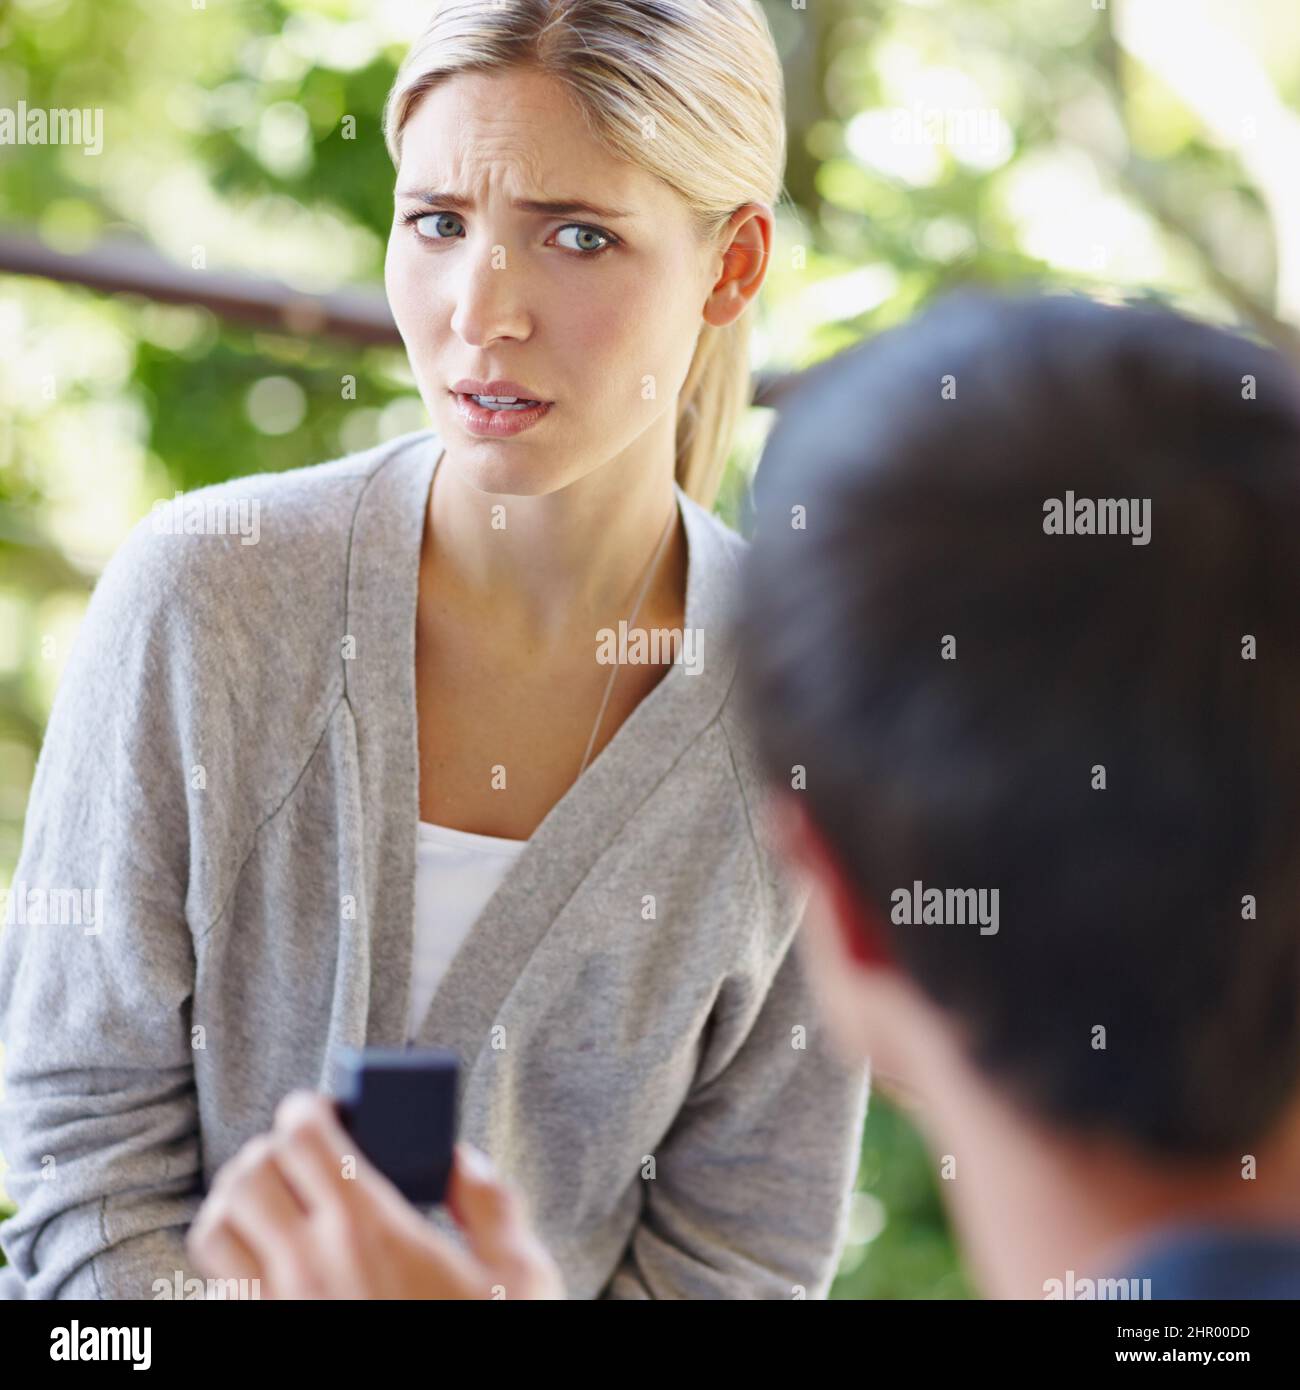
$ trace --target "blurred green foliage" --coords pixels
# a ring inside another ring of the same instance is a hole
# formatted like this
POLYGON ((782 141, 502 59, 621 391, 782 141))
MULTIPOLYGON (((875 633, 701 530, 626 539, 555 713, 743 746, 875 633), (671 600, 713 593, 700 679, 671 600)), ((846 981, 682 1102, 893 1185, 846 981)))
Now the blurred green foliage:
POLYGON ((871 1100, 865 1126, 854 1208, 840 1272, 830 1295, 836 1299, 959 1299, 977 1296, 955 1250, 939 1189, 937 1167, 905 1113, 877 1092, 871 1100))
MULTIPOLYGON (((903 319, 956 283, 1069 287, 1111 298, 1150 294, 1289 344, 1300 303, 1300 236, 1288 191, 1300 162, 1300 12, 1291 0, 1244 0, 1215 7, 1118 0, 1098 9, 1082 0, 830 0, 805 7, 765 0, 787 74, 789 206, 783 206, 757 333, 758 365, 798 369, 903 319)), ((306 293, 381 284, 393 180, 378 120, 391 77, 426 7, 392 0, 246 0, 233 4, 159 6, 149 0, 15 0, 0 12, 0 106, 103 108, 104 152, 93 158, 72 147, 0 146, 0 230, 34 232, 56 249, 77 253, 108 237, 134 235, 177 263, 275 277, 306 293)), ((259 333, 218 321, 209 311, 0 275, 0 887, 12 875, 36 752, 59 673, 95 573, 153 499, 235 475, 315 463, 426 423, 404 355, 305 335, 259 333), (340 390, 344 376, 356 377, 355 400, 340 390)), ((971 1292, 954 1252, 931 1161, 904 1115, 877 1097, 868 1116, 852 1235, 833 1297, 967 1297, 971 1292)), ((738 440, 718 510, 735 524, 771 413, 753 410, 738 440)))

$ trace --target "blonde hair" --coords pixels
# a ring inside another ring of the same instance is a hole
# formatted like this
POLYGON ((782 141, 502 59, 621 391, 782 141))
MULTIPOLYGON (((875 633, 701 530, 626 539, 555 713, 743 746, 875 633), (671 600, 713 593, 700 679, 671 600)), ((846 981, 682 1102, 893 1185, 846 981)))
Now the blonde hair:
MULTIPOLYGON (((732 213, 753 200, 775 209, 784 194, 786 131, 781 65, 765 15, 756 0, 442 0, 399 70, 384 109, 384 135, 393 163, 400 164, 401 133, 423 94, 454 73, 526 67, 541 71, 563 83, 595 138, 615 156, 638 166, 672 188, 685 202, 696 234, 705 242, 719 235, 732 213)), ((711 509, 723 480, 735 428, 751 398, 749 347, 754 301, 724 328, 703 323, 678 403, 675 475, 684 492, 711 509)))

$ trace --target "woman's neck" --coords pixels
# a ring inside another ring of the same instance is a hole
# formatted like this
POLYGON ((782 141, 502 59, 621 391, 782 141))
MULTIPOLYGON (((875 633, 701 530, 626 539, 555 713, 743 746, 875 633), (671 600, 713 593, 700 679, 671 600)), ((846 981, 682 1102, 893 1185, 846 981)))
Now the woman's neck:
POLYGON ((421 583, 440 608, 449 604, 462 619, 489 615, 496 634, 515 634, 535 648, 563 644, 579 633, 584 641, 598 628, 628 619, 656 553, 659 557, 637 621, 640 626, 681 617, 685 599, 686 545, 679 520, 672 475, 667 468, 626 467, 620 459, 557 491, 542 496, 494 495, 465 484, 445 457, 435 470, 426 521, 421 583))

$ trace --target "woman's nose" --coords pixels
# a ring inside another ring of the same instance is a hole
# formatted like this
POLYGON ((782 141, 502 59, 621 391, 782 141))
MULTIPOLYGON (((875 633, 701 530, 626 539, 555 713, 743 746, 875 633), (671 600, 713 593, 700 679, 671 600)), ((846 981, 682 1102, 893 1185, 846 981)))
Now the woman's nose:
POLYGON ((455 300, 451 324, 462 340, 477 346, 499 337, 525 337, 529 331, 530 315, 526 303, 526 288, 521 271, 511 266, 506 247, 500 242, 474 247, 466 244, 458 258, 461 262, 450 287, 455 300))

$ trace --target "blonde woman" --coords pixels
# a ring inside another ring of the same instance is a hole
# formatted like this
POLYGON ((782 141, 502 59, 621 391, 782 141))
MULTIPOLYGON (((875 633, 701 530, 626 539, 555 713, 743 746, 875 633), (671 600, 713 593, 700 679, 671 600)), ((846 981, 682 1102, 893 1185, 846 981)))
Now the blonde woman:
POLYGON ((753 754, 734 713, 730 618, 742 541, 710 514, 735 423, 747 397, 749 317, 767 267, 784 158, 782 77, 769 30, 753 0, 440 3, 389 96, 385 135, 398 172, 386 287, 434 428, 331 463, 224 484, 189 501, 259 504, 260 539, 137 529, 99 583, 53 711, 32 795, 18 882, 103 888, 102 929, 9 927, 0 961, 8 1092, 0 1138, 18 1211, 2 1235, 30 1297, 147 1296, 204 1276, 257 1278, 264 1296, 823 1297, 834 1272, 855 1166, 868 1077, 828 1052, 794 946, 803 893, 781 877, 769 849, 753 754), (369 1165, 345 1182, 329 1105, 292 1093, 329 1090, 333 1047, 342 1044, 449 1046, 460 1055, 460 1139, 450 1211, 410 1209, 369 1165), (636 634, 669 631, 677 645, 638 661, 636 634), (60 1180, 39 1181, 49 1153, 60 1180))

